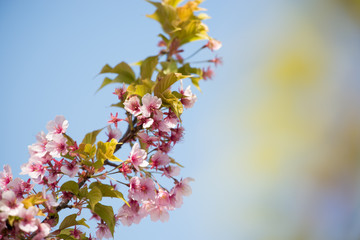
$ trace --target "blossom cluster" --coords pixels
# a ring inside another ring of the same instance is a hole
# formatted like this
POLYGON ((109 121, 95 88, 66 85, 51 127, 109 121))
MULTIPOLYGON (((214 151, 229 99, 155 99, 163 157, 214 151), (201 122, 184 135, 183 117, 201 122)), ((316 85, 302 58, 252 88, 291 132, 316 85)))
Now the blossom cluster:
POLYGON ((69 123, 64 116, 57 116, 46 125, 47 133, 41 131, 36 137, 37 141, 28 147, 30 159, 21 166, 21 174, 31 177, 26 181, 17 178, 13 179, 12 171, 8 165, 4 165, 4 171, 0 173, 0 239, 100 239, 113 237, 115 226, 120 224, 127 226, 138 223, 148 215, 152 221, 168 221, 169 212, 183 205, 183 197, 191 195, 190 178, 179 178, 182 165, 170 156, 175 145, 183 139, 184 131, 181 118, 184 109, 192 108, 197 101, 197 97, 192 91, 190 85, 183 89, 184 81, 189 80, 199 90, 199 81, 213 78, 213 71, 211 67, 193 67, 194 63, 213 64, 217 67, 223 60, 217 56, 210 60, 193 62, 187 61, 203 49, 215 51, 221 48, 221 42, 207 35, 208 28, 202 21, 209 17, 205 14, 196 15, 195 12, 201 10, 198 6, 202 1, 190 1, 179 7, 180 1, 162 0, 162 3, 150 2, 158 9, 149 17, 159 21, 164 31, 158 46, 162 48, 158 54, 139 62, 140 72, 138 78, 131 66, 123 61, 114 67, 105 64, 100 74, 117 74, 114 80, 106 77, 99 89, 114 83, 122 83, 122 86, 113 90, 118 102, 111 106, 119 108, 125 112, 124 118, 111 112, 104 141, 98 140, 102 131, 106 127, 87 133, 82 141, 75 141, 68 133, 69 123), (186 58, 182 56, 184 52, 181 46, 196 40, 207 40, 205 44, 193 54, 186 58), (126 159, 120 159, 116 152, 129 143, 130 149, 126 159), (85 230, 90 220, 96 221, 96 232, 94 237, 85 230), (120 203, 118 209, 104 204, 104 198, 112 198, 120 203), (58 213, 65 209, 69 209, 74 213, 61 218, 58 213), (93 216, 88 220, 80 217, 84 211, 93 216), (118 126, 127 124, 127 130, 123 133, 118 126))
POLYGON ((47 194, 44 188, 37 200, 45 200, 39 202, 44 203, 45 207, 42 211, 38 207, 29 205, 29 199, 25 199, 34 188, 34 184, 30 184, 30 179, 27 181, 23 181, 22 179, 18 178, 13 179, 11 168, 5 164, 3 172, 0 172, 0 239, 20 239, 25 236, 29 236, 31 233, 36 232, 32 239, 37 240, 44 239, 50 232, 50 225, 45 222, 41 222, 38 216, 42 215, 45 211, 51 212, 57 204, 54 198, 51 194, 47 194))

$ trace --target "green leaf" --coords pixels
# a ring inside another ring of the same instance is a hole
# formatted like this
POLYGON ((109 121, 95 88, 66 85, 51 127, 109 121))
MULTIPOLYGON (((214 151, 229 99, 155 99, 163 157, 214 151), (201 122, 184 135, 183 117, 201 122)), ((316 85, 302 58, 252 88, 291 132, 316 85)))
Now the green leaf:
POLYGON ((113 209, 111 206, 107 206, 100 204, 102 203, 97 203, 94 208, 94 212, 103 220, 104 220, 107 225, 109 228, 113 236, 114 233, 115 221, 115 219, 113 209))
POLYGON ((179 99, 173 94, 169 91, 171 90, 166 90, 161 94, 161 98, 164 104, 165 105, 169 105, 169 106, 179 119, 180 120, 181 120, 180 117, 183 112, 183 105, 179 99))
POLYGON ((180 99, 184 97, 184 95, 176 91, 173 91, 172 93, 176 98, 180 99))
POLYGON ((169 62, 162 62, 160 63, 162 67, 162 69, 165 75, 166 74, 173 73, 177 72, 178 68, 177 67, 176 61, 172 60, 169 62))
POLYGON ((181 68, 178 69, 178 70, 181 74, 186 75, 191 75, 195 74, 200 76, 202 75, 202 71, 201 68, 195 68, 191 67, 189 63, 184 64, 181 68))
POLYGON ((175 7, 184 0, 163 0, 164 3, 172 6, 175 7))
POLYGON ((121 81, 129 84, 135 80, 135 74, 131 67, 126 63, 125 62, 121 62, 113 68, 108 65, 108 64, 104 66, 100 73, 100 74, 107 73, 114 73, 120 75, 124 79, 121 81))
POLYGON ((64 218, 64 219, 60 225, 59 230, 62 230, 72 226, 78 225, 82 225, 88 227, 86 228, 91 228, 86 224, 86 220, 84 218, 80 219, 82 220, 76 221, 77 214, 73 214, 64 218))
POLYGON ((77 195, 79 191, 79 187, 77 183, 75 181, 69 180, 71 181, 68 181, 63 184, 62 185, 60 189, 60 191, 65 191, 75 193, 73 194, 77 195))
POLYGON ((157 64, 158 64, 158 56, 153 56, 146 58, 142 63, 140 69, 141 80, 142 79, 151 79, 151 77, 155 69, 157 64))
POLYGON ((88 196, 90 207, 91 205, 91 210, 94 210, 95 205, 100 201, 101 201, 102 197, 102 193, 100 189, 99 188, 95 186, 95 187, 92 188, 92 189, 87 196, 88 196))
POLYGON ((99 141, 97 144, 97 150, 96 154, 97 160, 101 161, 102 165, 106 159, 113 161, 121 161, 120 159, 113 155, 115 150, 116 146, 118 143, 116 139, 113 139, 109 142, 103 143, 105 142, 99 141))
POLYGON ((199 81, 203 78, 197 77, 192 77, 190 78, 193 85, 200 91, 201 91, 201 89, 199 85, 199 81))
POLYGON ((171 73, 164 76, 161 76, 161 74, 159 74, 157 82, 154 88, 154 95, 160 97, 167 89, 171 87, 174 83, 183 78, 189 77, 190 76, 185 76, 180 73, 171 73))
POLYGON ((199 76, 197 77, 190 77, 191 80, 194 86, 200 91, 201 91, 199 84, 199 82, 202 78, 202 76, 203 72, 201 68, 195 68, 191 67, 189 63, 184 64, 182 67, 178 69, 179 72, 185 75, 191 75, 195 74, 199 76))
POLYGON ((180 44, 182 45, 186 43, 198 40, 208 39, 209 37, 207 33, 207 26, 203 23, 202 23, 200 19, 195 19, 197 20, 192 20, 186 21, 186 22, 179 25, 180 31, 177 31, 174 35, 174 37, 176 37, 180 40, 180 44))
POLYGON ((148 2, 152 4, 157 8, 155 12, 154 13, 150 15, 146 15, 146 16, 155 20, 159 22, 161 25, 164 31, 169 34, 175 30, 176 29, 175 22, 177 18, 176 8, 173 6, 147 0, 148 2))
POLYGON ((130 96, 131 95, 137 95, 141 97, 142 97, 147 93, 151 93, 151 88, 148 87, 142 84, 138 84, 140 85, 130 85, 127 90, 130 96))
POLYGON ((79 197, 80 199, 85 198, 87 198, 88 194, 88 190, 87 186, 82 187, 79 191, 79 197))
POLYGON ((114 189, 113 186, 105 184, 103 184, 99 182, 92 182, 89 187, 92 188, 96 188, 100 189, 102 196, 105 197, 117 198, 121 199, 128 205, 129 205, 127 201, 124 198, 123 194, 120 192, 114 189))
POLYGON ((95 130, 89 133, 87 133, 82 141, 82 143, 86 144, 90 144, 93 145, 95 143, 97 136, 104 128, 100 128, 102 129, 95 130))
POLYGON ((104 87, 109 84, 114 83, 124 83, 129 84, 133 83, 136 79, 135 74, 131 67, 126 63, 125 62, 121 62, 113 68, 107 64, 104 66, 100 73, 100 74, 107 73, 113 73, 118 74, 116 78, 114 79, 113 80, 107 77, 104 79, 102 84, 97 91, 101 90, 104 87))
POLYGON ((124 108, 124 103, 123 102, 119 102, 119 103, 109 105, 112 107, 115 107, 124 108))
POLYGON ((113 80, 107 77, 103 80, 103 82, 96 92, 97 92, 107 85, 114 82, 113 81, 113 80))

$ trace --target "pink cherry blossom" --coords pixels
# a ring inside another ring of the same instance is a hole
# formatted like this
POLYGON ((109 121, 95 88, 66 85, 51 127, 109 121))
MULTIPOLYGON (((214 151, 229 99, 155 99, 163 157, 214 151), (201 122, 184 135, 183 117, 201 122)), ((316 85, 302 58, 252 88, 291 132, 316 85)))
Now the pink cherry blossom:
POLYGON ((222 47, 222 43, 219 41, 215 39, 211 38, 205 46, 206 47, 210 49, 212 51, 214 51, 218 50, 222 47))
POLYGON ((209 62, 211 62, 215 64, 215 67, 218 67, 216 66, 220 64, 221 66, 223 62, 221 57, 217 57, 217 56, 213 59, 209 60, 209 62))
POLYGON ((65 133, 69 125, 68 121, 63 117, 65 116, 56 116, 54 120, 49 121, 46 127, 49 132, 46 137, 47 137, 48 140, 52 140, 54 136, 60 134, 65 133))
POLYGON ((146 151, 142 149, 140 149, 140 147, 138 143, 135 143, 132 148, 131 152, 130 153, 129 160, 138 171, 139 169, 139 167, 144 167, 148 166, 149 163, 146 161, 147 155, 146 151))
POLYGON ((160 108, 162 103, 161 99, 155 96, 153 96, 148 93, 142 97, 142 102, 143 106, 141 106, 142 115, 146 117, 149 117, 154 113, 160 108))
POLYGON ((156 169, 160 166, 164 166, 170 163, 170 158, 165 154, 160 151, 157 151, 151 158, 150 163, 152 167, 152 168, 156 168, 156 169))
POLYGON ((164 113, 168 116, 165 119, 165 121, 168 127, 171 128, 171 129, 176 127, 179 122, 179 120, 175 113, 174 113, 170 108, 168 113, 164 113))
POLYGON ((192 93, 192 92, 190 88, 192 86, 188 86, 184 92, 183 88, 182 81, 181 82, 180 93, 184 95, 185 96, 181 98, 181 101, 185 108, 189 108, 193 107, 193 106, 197 99, 196 95, 192 93))
POLYGON ((108 142, 112 140, 110 139, 114 139, 113 138, 117 140, 120 139, 121 135, 122 137, 122 133, 120 129, 116 128, 112 129, 110 125, 107 127, 108 133, 105 134, 108 136, 108 140, 107 140, 108 142))
POLYGON ((213 70, 210 68, 210 66, 205 70, 206 69, 202 69, 203 73, 202 76, 204 80, 212 79, 212 78, 214 74, 213 70))
POLYGON ((125 110, 126 110, 135 116, 139 116, 137 115, 141 114, 140 101, 138 97, 136 96, 132 96, 124 102, 124 106, 125 110))
POLYGON ((11 168, 10 166, 6 164, 3 168, 5 170, 2 172, 0 172, 0 189, 6 189, 7 184, 11 181, 12 181, 13 177, 12 173, 11 168))
POLYGON ((56 207, 60 204, 58 203, 57 203, 53 195, 51 194, 46 194, 46 190, 44 185, 42 192, 42 196, 44 200, 45 199, 48 200, 44 203, 48 211, 51 211, 53 207, 56 207))
POLYGON ((39 133, 38 133, 36 137, 37 141, 37 142, 29 146, 28 147, 29 151, 31 154, 31 156, 36 155, 34 156, 43 157, 47 153, 46 148, 46 144, 48 143, 48 139, 46 138, 46 134, 42 131, 39 133))
POLYGON ((119 210, 117 215, 119 219, 124 226, 129 226, 133 224, 133 223, 138 224, 145 215, 143 211, 139 211, 141 210, 138 202, 132 199, 131 198, 128 202, 130 206, 130 207, 126 204, 123 205, 119 210))
POLYGON ((191 186, 190 188, 189 182, 194 181, 194 179, 192 178, 186 178, 177 183, 174 189, 177 194, 181 194, 183 196, 187 196, 191 195, 192 191, 191 186))
POLYGON ((180 167, 176 166, 168 166, 162 169, 163 170, 163 174, 168 177, 170 177, 168 178, 174 177, 179 175, 181 170, 180 167))
POLYGON ((138 133, 138 135, 143 143, 145 143, 147 148, 149 148, 151 146, 156 146, 155 142, 159 140, 158 139, 157 137, 152 137, 145 133, 145 132, 142 132, 138 133))
POLYGON ((17 216, 22 208, 23 208, 23 204, 20 202, 18 202, 16 195, 12 190, 7 190, 2 193, 2 198, 0 202, 0 211, 4 212, 8 215, 15 216, 17 216))
POLYGON ((159 188, 158 193, 155 200, 156 205, 166 207, 168 207, 170 203, 170 194, 165 190, 161 188, 159 188))
POLYGON ((125 93, 126 93, 127 89, 125 84, 123 82, 122 88, 115 88, 115 92, 114 90, 113 94, 117 95, 119 100, 121 100, 125 93))
POLYGON ((169 217, 168 208, 166 207, 157 205, 155 202, 151 201, 146 201, 142 206, 145 210, 149 214, 152 221, 156 221, 161 220, 159 221, 164 222, 168 221, 170 216, 169 217))
POLYGON ((101 239, 105 238, 107 239, 112 238, 112 235, 110 230, 106 224, 104 223, 98 223, 98 227, 97 225, 98 230, 96 231, 96 235, 99 240, 103 240, 101 239))
POLYGON ((7 187, 14 192, 18 200, 22 200, 23 199, 23 195, 28 193, 33 189, 34 185, 32 184, 30 184, 30 179, 26 182, 19 178, 15 178, 14 180, 9 183, 7 187))
POLYGON ((116 113, 115 117, 111 112, 111 120, 108 121, 108 123, 114 123, 116 129, 118 126, 119 125, 117 125, 119 121, 123 121, 123 119, 119 119, 118 117, 118 113, 116 113))
POLYGON ((78 167, 77 163, 75 159, 74 161, 70 162, 65 161, 65 166, 64 164, 61 168, 61 170, 66 176, 67 174, 70 178, 74 178, 78 172, 79 170, 79 165, 78 167))
POLYGON ((27 174, 28 175, 34 180, 41 181, 44 176, 46 172, 46 166, 43 165, 42 158, 36 157, 32 157, 34 158, 30 158, 28 163, 23 164, 21 167, 22 172, 19 174, 23 175, 27 174))
POLYGON ((60 155, 66 155, 67 151, 68 153, 67 147, 67 143, 66 145, 67 139, 62 135, 55 135, 52 137, 52 141, 51 141, 46 145, 46 149, 52 157, 59 158, 62 156, 60 155))
POLYGON ((35 218, 38 212, 38 210, 36 207, 32 206, 27 209, 23 208, 21 208, 18 215, 21 219, 19 224, 19 228, 23 231, 28 233, 33 232, 37 230, 40 222, 39 219, 35 218))
POLYGON ((32 240, 42 240, 47 236, 49 235, 51 228, 49 224, 45 223, 40 223, 38 227, 38 233, 36 234, 32 240))
POLYGON ((140 115, 138 117, 137 115, 138 124, 143 126, 143 128, 147 128, 151 127, 154 122, 155 121, 151 118, 148 118, 144 116, 140 115))
POLYGON ((184 131, 184 128, 182 127, 176 127, 178 128, 171 129, 171 135, 170 140, 175 144, 182 139, 184 131))
POLYGON ((129 197, 137 201, 144 201, 149 199, 154 201, 156 193, 155 185, 152 179, 148 178, 146 178, 132 177, 130 181, 129 197))

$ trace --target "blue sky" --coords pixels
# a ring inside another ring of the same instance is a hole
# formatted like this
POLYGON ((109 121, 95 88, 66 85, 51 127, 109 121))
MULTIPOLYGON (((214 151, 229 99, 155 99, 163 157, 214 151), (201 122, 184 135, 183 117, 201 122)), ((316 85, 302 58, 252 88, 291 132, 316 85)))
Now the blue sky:
MULTIPOLYGON (((330 138, 318 136, 332 135, 331 130, 349 125, 346 118, 337 117, 358 111, 359 68, 355 64, 359 62, 359 26, 337 5, 322 0, 314 1, 256 1, 207 0, 203 4, 212 18, 206 21, 210 29, 210 35, 222 41, 224 47, 217 53, 224 58, 224 65, 217 68, 214 79, 201 84, 203 94, 194 90, 199 100, 192 109, 185 111, 183 121, 186 132, 185 137, 171 155, 186 166, 181 175, 195 178, 192 195, 185 199, 183 207, 170 213, 170 221, 166 223, 153 223, 148 219, 130 227, 118 226, 115 238, 150 239, 223 239, 238 240, 298 239, 304 229, 308 239, 356 239, 342 236, 349 228, 338 223, 353 221, 351 227, 359 223, 359 213, 337 198, 345 195, 337 187, 322 194, 323 188, 312 175, 305 181, 304 177, 318 167, 328 169, 330 165, 309 157, 322 155, 313 150, 330 138), (305 215, 308 205, 319 210, 317 217, 305 215), (324 129, 319 135, 304 135, 318 129, 324 129), (316 219, 312 227, 306 225, 309 219, 316 219), (292 66, 294 56, 299 66, 292 66), (349 211, 356 212, 355 217, 349 215, 349 211)), ((0 147, 1 156, 0 165, 9 164, 16 176, 28 158, 27 146, 35 142, 35 134, 45 129, 46 123, 57 115, 64 115, 70 122, 68 133, 79 142, 87 132, 106 126, 113 108, 107 107, 116 101, 110 86, 95 94, 103 78, 97 74, 105 64, 114 65, 122 61, 132 63, 157 53, 160 29, 157 22, 144 17, 154 11, 151 5, 142 0, 122 1, 67 0, 61 1, 14 1, 0 1, 0 100, 2 108, 0 123, 1 142, 0 147)), ((184 49, 190 54, 205 42, 198 42, 184 49)), ((202 60, 212 57, 205 52, 193 60, 202 60)), ((352 236, 357 236, 355 229, 352 236)))

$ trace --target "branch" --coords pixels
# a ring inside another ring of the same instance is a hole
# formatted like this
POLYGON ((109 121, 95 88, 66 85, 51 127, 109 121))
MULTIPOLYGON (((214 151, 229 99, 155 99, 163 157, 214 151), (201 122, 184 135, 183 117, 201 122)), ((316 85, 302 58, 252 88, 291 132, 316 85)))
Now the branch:
MULTIPOLYGON (((138 125, 131 129, 131 125, 129 125, 127 129, 127 130, 123 136, 118 142, 119 142, 116 146, 114 153, 118 151, 123 145, 132 139, 133 139, 136 134, 142 129, 142 125, 138 125)), ((116 168, 120 166, 121 165, 118 165, 109 161, 110 160, 106 160, 104 161, 104 165, 106 165, 111 166, 116 168)), ((136 124, 137 120, 136 117, 132 122, 132 126, 134 126, 136 124)))

